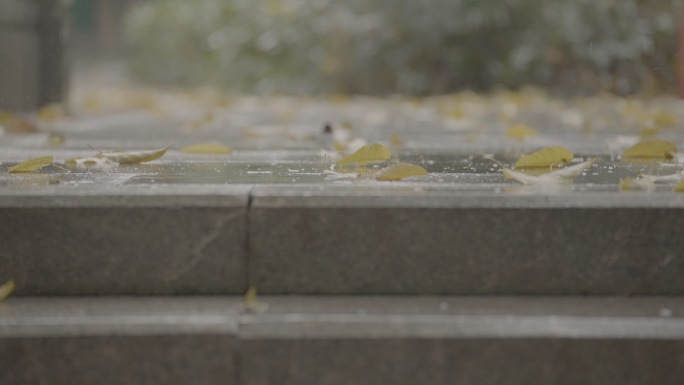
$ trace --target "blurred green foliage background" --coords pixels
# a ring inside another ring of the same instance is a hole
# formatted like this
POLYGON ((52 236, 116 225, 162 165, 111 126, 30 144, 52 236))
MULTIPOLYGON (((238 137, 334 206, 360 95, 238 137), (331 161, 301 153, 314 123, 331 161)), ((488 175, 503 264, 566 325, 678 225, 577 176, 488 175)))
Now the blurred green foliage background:
POLYGON ((608 91, 620 94, 669 92, 675 89, 675 59, 680 0, 348 0, 158 0, 140 4, 127 16, 125 36, 130 50, 130 67, 134 75, 148 82, 183 86, 212 85, 236 92, 303 94, 338 93, 385 94, 398 93, 419 95, 445 93, 464 88, 486 90, 499 86, 515 88, 526 85, 537 85, 562 94, 578 94, 608 91))

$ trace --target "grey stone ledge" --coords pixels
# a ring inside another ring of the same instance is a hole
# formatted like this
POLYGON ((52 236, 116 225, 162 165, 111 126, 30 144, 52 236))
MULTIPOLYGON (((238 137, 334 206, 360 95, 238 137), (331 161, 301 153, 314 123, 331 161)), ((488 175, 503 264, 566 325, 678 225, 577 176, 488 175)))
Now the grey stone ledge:
POLYGON ((30 383, 43 384, 190 384, 375 384, 521 384, 539 383, 598 385, 680 384, 684 376, 681 363, 684 356, 684 300, 680 297, 598 298, 578 297, 260 297, 269 310, 261 314, 247 313, 240 297, 133 298, 125 297, 80 298, 11 298, 0 305, 0 362, 6 370, 0 371, 0 382, 9 385, 30 383))
POLYGON ((254 313, 245 308, 242 296, 214 297, 198 296, 194 297, 65 297, 59 298, 37 297, 11 298, 0 305, 0 338, 43 337, 227 334, 246 339, 350 338, 354 339, 399 338, 549 338, 628 339, 684 339, 684 297, 519 297, 403 296, 262 296, 258 300, 267 307, 263 313, 254 313))
POLYGON ((247 207, 251 185, 175 185, 151 184, 149 185, 100 186, 78 186, 78 188, 67 188, 60 186, 42 186, 38 189, 32 189, 0 188, 0 208, 24 208, 41 207, 45 208, 96 207, 153 207, 173 209, 183 207, 247 207))
POLYGON ((502 187, 498 185, 474 186, 444 185, 438 186, 433 184, 423 183, 390 182, 382 185, 376 183, 352 185, 301 185, 295 186, 261 185, 255 186, 251 192, 252 206, 256 208, 405 208, 409 209, 442 208, 481 208, 485 209, 510 208, 528 209, 545 208, 575 208, 580 209, 603 208, 619 209, 634 208, 684 208, 684 194, 637 192, 621 193, 617 191, 596 192, 572 191, 547 192, 526 186, 510 185, 510 191, 493 191, 502 187))
POLYGON ((239 315, 243 306, 239 298, 217 297, 167 297, 163 298, 145 297, 87 297, 75 298, 71 297, 55 298, 28 297, 26 298, 12 298, 5 303, 0 304, 0 338, 33 337, 120 336, 144 336, 198 334, 222 334, 237 335, 239 315))

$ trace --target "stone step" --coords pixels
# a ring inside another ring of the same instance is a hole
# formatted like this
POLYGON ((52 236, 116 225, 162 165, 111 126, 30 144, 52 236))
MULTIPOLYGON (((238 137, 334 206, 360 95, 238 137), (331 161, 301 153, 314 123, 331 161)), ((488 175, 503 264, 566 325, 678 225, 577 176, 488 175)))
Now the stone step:
MULTIPOLYGON (((617 122, 593 127, 591 134, 557 123, 562 113, 579 113, 552 99, 533 97, 535 104, 523 122, 537 128, 540 134, 520 142, 506 135, 507 124, 496 119, 501 113, 498 96, 477 101, 490 113, 460 121, 444 115, 443 104, 460 105, 457 99, 414 101, 387 99, 352 98, 343 104, 324 99, 238 97, 226 106, 205 105, 193 94, 155 93, 153 98, 165 113, 137 108, 123 112, 115 100, 142 94, 104 89, 98 100, 113 103, 111 110, 75 109, 74 115, 51 121, 35 120, 38 133, 0 133, 0 283, 14 278, 17 295, 106 295, 243 294, 250 285, 267 294, 343 294, 684 295, 684 259, 680 258, 684 245, 679 229, 684 227, 684 194, 673 191, 681 176, 682 154, 660 161, 621 159, 622 151, 638 142, 642 125, 625 127, 617 122), (561 145, 573 151, 575 163, 597 158, 590 168, 570 182, 527 186, 506 178, 500 167, 483 155, 489 153, 511 168, 520 156, 544 147, 561 145), (375 180, 368 169, 358 175, 330 169, 347 153, 334 144, 343 137, 349 147, 354 142, 380 143, 391 148, 393 162, 405 162, 424 167, 430 174, 393 182, 375 180), (161 158, 145 163, 78 168, 66 166, 66 159, 97 156, 98 151, 153 149, 173 145, 161 158), (186 145, 217 141, 233 148, 231 154, 195 154, 181 151, 186 145), (30 173, 9 173, 9 168, 29 159, 52 155, 55 164, 30 173), (655 174, 662 179, 637 191, 620 191, 621 179, 655 174), (205 126, 192 128, 193 120, 210 118, 205 126), (328 121, 341 136, 323 132, 328 121), (295 114, 283 121, 283 110, 295 114)), ((605 118, 624 107, 624 99, 595 101, 585 117, 605 118)), ((657 137, 683 146, 684 130, 668 128, 657 137)), ((682 110, 674 100, 665 104, 675 120, 682 110)))
POLYGON ((244 293, 246 285, 246 258, 245 249, 246 219, 249 186, 205 187, 199 193, 191 187, 179 187, 171 189, 157 189, 152 186, 129 186, 119 189, 96 185, 89 188, 79 188, 77 192, 49 191, 41 190, 40 195, 33 195, 29 192, 0 194, 0 234, 4 235, 0 247, 0 281, 14 279, 17 295, 212 294, 244 293))
POLYGON ((515 194, 503 195, 491 191, 404 185, 393 189, 329 186, 314 189, 298 186, 257 186, 252 190, 249 214, 249 281, 263 292, 281 294, 470 294, 580 295, 684 294, 684 259, 680 258, 684 245, 679 229, 684 228, 684 196, 578 192, 569 192, 540 195, 515 194))
POLYGON ((251 285, 268 294, 362 294, 647 295, 684 295, 684 260, 680 257, 684 244, 678 230, 684 227, 684 194, 666 194, 566 191, 549 194, 496 193, 491 186, 465 185, 436 186, 429 183, 410 183, 334 185, 243 185, 147 184, 119 186, 98 182, 88 186, 44 186, 38 189, 0 189, 0 283, 12 278, 17 283, 16 295, 111 295, 242 294, 251 285))
POLYGON ((682 384, 684 373, 684 297, 401 297, 369 297, 265 296, 259 299, 269 307, 262 313, 247 313, 240 297, 139 297, 11 298, 0 305, 0 382, 4 385, 25 384, 209 384, 437 384, 523 384, 538 383, 600 385, 621 384, 682 384))

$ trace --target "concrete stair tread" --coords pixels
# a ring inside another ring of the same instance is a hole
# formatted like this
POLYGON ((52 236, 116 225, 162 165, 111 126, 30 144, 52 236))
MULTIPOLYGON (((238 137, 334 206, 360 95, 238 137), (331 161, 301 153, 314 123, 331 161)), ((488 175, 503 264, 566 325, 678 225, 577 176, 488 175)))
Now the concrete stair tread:
POLYGON ((0 335, 7 337, 19 335, 121 335, 156 332, 166 334, 224 333, 252 338, 260 334, 271 337, 296 338, 310 338, 334 336, 337 328, 345 332, 355 328, 359 334, 349 334, 349 338, 376 338, 387 335, 400 338, 425 337, 419 329, 429 332, 434 326, 442 326, 441 332, 448 337, 468 337, 472 325, 482 326, 476 333, 490 333, 494 337, 527 337, 513 329, 507 334, 506 328, 530 323, 536 327, 528 329, 530 336, 568 338, 617 338, 621 336, 635 338, 656 338, 661 334, 666 338, 684 338, 684 297, 534 297, 382 296, 260 296, 258 300, 267 306, 264 312, 256 313, 246 308, 242 297, 197 296, 193 297, 167 297, 13 297, 0 305, 0 335), (383 330, 376 325, 410 325, 411 329, 383 330), (622 324, 636 332, 626 335, 619 330, 622 324), (662 330, 663 325, 675 328, 662 330))
POLYGON ((197 380, 204 384, 298 384, 395 383, 474 384, 526 384, 538 382, 561 384, 637 384, 652 381, 662 384, 679 384, 684 378, 681 365, 684 354, 684 300, 680 297, 411 297, 297 297, 264 296, 259 300, 268 305, 268 310, 259 314, 247 312, 241 297, 125 297, 11 298, 0 305, 0 378, 3 384, 87 384, 91 383, 182 384, 197 380))

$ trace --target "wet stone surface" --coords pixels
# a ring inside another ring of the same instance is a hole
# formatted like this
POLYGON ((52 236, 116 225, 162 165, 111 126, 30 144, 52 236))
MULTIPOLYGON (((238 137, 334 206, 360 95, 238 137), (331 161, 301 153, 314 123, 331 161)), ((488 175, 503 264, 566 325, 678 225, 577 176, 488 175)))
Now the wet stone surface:
MULTIPOLYGON (((230 97, 207 91, 165 93, 133 88, 76 93, 70 105, 70 115, 47 118, 42 114, 32 119, 38 133, 17 133, 8 126, 0 138, 0 186, 19 189, 57 183, 71 189, 90 183, 110 185, 131 184, 248 184, 390 184, 373 181, 372 172, 364 175, 333 173, 335 162, 364 144, 380 143, 392 149, 393 156, 389 163, 406 162, 424 167, 430 175, 410 178, 399 183, 451 186, 456 192, 464 187, 505 193, 506 186, 519 184, 504 177, 501 168, 484 155, 489 154, 510 168, 521 155, 549 146, 564 146, 575 153, 574 164, 598 156, 598 161, 574 180, 574 184, 562 190, 618 192, 621 179, 643 175, 671 176, 635 190, 672 190, 680 172, 679 158, 625 161, 620 158, 623 151, 641 140, 668 140, 681 147, 684 143, 684 115, 681 101, 675 99, 633 100, 607 96, 568 100, 555 99, 533 89, 518 93, 505 92, 484 96, 467 93, 422 99, 393 98, 337 97, 315 99, 278 97, 230 97), (152 149, 173 146, 163 158, 142 165, 63 170, 55 166, 30 175, 11 175, 5 172, 9 166, 33 157, 52 155, 58 167, 71 158, 94 156, 100 151, 152 149), (219 142, 234 149, 231 154, 188 154, 180 151, 188 144, 219 142), (509 130, 522 124, 534 131, 517 139, 509 130), (56 144, 54 134, 60 135, 56 144)), ((376 170, 389 164, 378 163, 376 170)))

